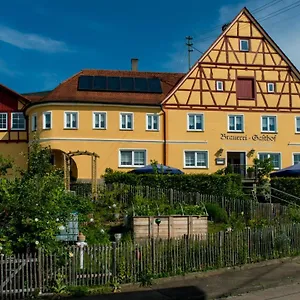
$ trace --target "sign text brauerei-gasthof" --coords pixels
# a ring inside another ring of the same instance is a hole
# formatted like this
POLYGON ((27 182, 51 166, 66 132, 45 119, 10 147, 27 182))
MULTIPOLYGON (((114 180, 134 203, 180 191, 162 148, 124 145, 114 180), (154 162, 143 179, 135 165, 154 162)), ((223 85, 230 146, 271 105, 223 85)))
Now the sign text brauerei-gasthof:
POLYGON ((260 142, 276 142, 276 135, 265 135, 267 134, 259 135, 255 134, 251 136, 245 135, 228 135, 224 133, 221 133, 220 139, 223 140, 231 140, 244 141, 248 141, 250 140, 260 142))

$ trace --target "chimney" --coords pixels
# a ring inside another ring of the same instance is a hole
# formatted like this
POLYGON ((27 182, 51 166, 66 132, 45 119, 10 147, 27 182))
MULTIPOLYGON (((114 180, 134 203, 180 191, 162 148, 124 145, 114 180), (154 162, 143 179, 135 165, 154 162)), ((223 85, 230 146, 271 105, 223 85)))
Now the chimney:
POLYGON ((132 58, 131 61, 131 71, 138 71, 138 59, 136 58, 132 58))

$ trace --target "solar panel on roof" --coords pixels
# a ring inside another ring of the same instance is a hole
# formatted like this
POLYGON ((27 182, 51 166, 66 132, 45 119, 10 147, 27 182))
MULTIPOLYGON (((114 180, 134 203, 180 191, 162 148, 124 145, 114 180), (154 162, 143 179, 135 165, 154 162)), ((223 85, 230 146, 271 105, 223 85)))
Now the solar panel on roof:
POLYGON ((134 91, 134 82, 132 77, 123 77, 119 78, 121 79, 121 91, 125 91, 132 92, 134 91))
POLYGON ((114 91, 120 91, 120 77, 107 77, 107 90, 114 91))
POLYGON ((94 79, 93 90, 104 91, 102 90, 107 90, 107 78, 104 76, 95 76, 94 79))
POLYGON ((148 92, 148 85, 147 78, 135 78, 135 86, 134 90, 137 92, 148 92))
POLYGON ((92 88, 93 80, 93 76, 80 76, 78 80, 78 90, 91 90, 92 88))
POLYGON ((162 93, 161 83, 159 78, 149 78, 148 80, 149 92, 156 93, 162 93))

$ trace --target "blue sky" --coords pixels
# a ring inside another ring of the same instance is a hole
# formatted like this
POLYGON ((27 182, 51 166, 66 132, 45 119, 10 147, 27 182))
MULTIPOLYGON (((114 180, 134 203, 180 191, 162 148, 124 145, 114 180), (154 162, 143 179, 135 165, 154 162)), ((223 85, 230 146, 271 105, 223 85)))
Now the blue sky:
MULTIPOLYGON (((2 2, 0 13, 0 83, 4 84, 20 93, 51 89, 81 69, 112 69, 129 70, 131 57, 139 57, 139 71, 156 71, 187 72, 187 53, 185 43, 185 36, 190 35, 194 37, 194 46, 203 52, 221 32, 221 24, 230 21, 245 5, 252 11, 266 4, 266 8, 253 14, 259 19, 296 3, 294 8, 266 20, 261 23, 299 68, 300 58, 298 54, 300 47, 300 24, 296 17, 300 12, 300 6, 296 7, 298 0, 227 0, 204 1, 200 0, 181 1, 175 0, 153 0, 149 1, 119 0, 112 1, 94 0, 85 1, 73 0, 16 0, 2 2)), ((195 50, 192 54, 192 61, 195 62, 201 54, 195 50)))

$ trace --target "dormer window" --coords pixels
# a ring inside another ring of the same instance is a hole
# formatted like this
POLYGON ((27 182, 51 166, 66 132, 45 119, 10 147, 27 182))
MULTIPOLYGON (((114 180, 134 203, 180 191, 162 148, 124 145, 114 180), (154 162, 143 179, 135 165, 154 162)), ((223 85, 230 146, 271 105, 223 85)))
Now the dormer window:
POLYGON ((268 83, 267 84, 267 89, 268 93, 275 93, 275 83, 271 82, 270 82, 268 83))
POLYGON ((245 39, 241 40, 240 41, 240 51, 248 52, 249 50, 249 40, 243 40, 245 39))

